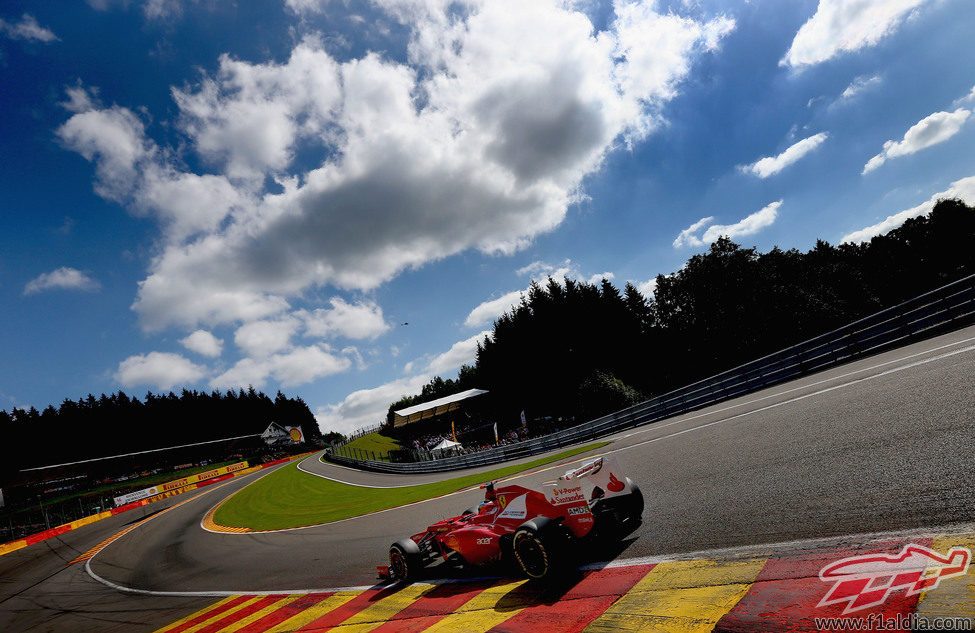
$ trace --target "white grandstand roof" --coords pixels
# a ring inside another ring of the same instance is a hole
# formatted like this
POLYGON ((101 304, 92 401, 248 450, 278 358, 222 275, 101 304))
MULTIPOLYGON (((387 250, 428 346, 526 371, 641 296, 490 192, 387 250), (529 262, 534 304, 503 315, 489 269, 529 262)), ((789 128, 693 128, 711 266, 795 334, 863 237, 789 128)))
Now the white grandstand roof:
POLYGON ((402 409, 394 412, 394 427, 443 414, 458 409, 461 401, 466 400, 487 393, 487 390, 477 389, 471 389, 442 398, 402 409))

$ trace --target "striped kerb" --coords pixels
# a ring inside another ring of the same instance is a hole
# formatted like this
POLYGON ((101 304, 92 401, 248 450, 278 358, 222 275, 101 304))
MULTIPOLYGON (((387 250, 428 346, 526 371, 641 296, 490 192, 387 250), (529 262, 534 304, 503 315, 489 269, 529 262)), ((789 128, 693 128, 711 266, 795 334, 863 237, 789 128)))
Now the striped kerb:
MULTIPOLYGON (((820 569, 841 559, 860 554, 896 554, 908 541, 903 539, 783 553, 767 558, 675 561, 566 572, 555 583, 544 585, 521 580, 480 580, 432 585, 395 585, 329 593, 282 595, 245 595, 229 597, 155 632, 160 633, 291 633, 296 632, 383 633, 573 633, 677 631, 681 632, 816 631, 816 618, 843 617, 843 603, 818 607, 831 585, 818 578, 820 569)), ((905 590, 893 591, 883 603, 853 614, 854 618, 881 617, 889 619, 914 613, 932 618, 946 616, 975 618, 975 572, 946 580, 926 594, 907 596, 905 590)), ((945 554, 953 547, 975 548, 975 534, 937 539, 916 539, 911 542, 945 554)))

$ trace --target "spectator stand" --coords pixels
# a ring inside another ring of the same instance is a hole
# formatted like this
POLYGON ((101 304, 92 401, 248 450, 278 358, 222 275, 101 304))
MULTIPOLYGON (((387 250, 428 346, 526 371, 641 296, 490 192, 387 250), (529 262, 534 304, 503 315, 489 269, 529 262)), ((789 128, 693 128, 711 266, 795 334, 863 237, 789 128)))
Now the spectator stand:
POLYGON ((392 427, 388 427, 383 433, 395 437, 406 449, 389 451, 389 461, 402 463, 434 460, 453 456, 470 454, 501 446, 516 444, 540 435, 545 435, 575 424, 574 418, 533 417, 521 422, 518 416, 500 413, 485 389, 472 389, 460 393, 395 411, 391 417, 392 427), (444 442, 458 442, 459 446, 445 445, 444 442))
POLYGON ((493 445, 493 422, 488 422, 483 419, 491 414, 490 400, 485 396, 489 393, 482 389, 472 389, 395 411, 391 418, 392 426, 387 432, 411 448, 390 452, 391 461, 423 461, 448 455, 464 454, 474 448, 493 445), (442 446, 445 441, 458 442, 459 446, 442 446))

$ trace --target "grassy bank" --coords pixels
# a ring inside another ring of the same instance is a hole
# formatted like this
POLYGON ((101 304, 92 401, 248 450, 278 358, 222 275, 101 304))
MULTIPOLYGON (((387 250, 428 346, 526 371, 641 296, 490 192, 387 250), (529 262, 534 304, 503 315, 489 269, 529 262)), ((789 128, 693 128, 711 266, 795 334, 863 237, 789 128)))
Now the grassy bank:
POLYGON ((439 482, 393 489, 366 488, 339 483, 303 473, 293 464, 268 474, 231 497, 217 510, 214 519, 218 524, 229 527, 245 527, 254 530, 274 530, 326 523, 395 507, 439 496, 474 486, 490 480, 502 478, 605 446, 609 442, 599 442, 568 450, 523 464, 502 467, 488 472, 462 476, 439 482))
POLYGON ((398 450, 405 447, 396 439, 375 432, 368 434, 356 439, 342 447, 339 451, 340 454, 352 457, 364 457, 368 459, 383 460, 389 461, 388 454, 390 450, 398 450))

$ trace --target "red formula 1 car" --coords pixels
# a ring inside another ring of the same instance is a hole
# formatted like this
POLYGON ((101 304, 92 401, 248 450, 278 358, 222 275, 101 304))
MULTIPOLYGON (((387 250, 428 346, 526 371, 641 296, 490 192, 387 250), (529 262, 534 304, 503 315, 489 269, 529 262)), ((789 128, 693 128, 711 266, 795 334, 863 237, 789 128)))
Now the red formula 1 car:
POLYGON ((424 531, 392 544, 389 550, 389 567, 380 567, 380 575, 407 582, 416 579, 426 567, 440 561, 470 565, 480 565, 507 560, 531 579, 540 580, 547 579, 573 559, 573 544, 594 539, 620 539, 640 523, 645 501, 638 486, 622 474, 614 458, 603 457, 567 472, 555 482, 544 484, 540 491, 516 485, 496 487, 493 482, 481 487, 485 490, 484 502, 460 515, 434 523, 424 531))

